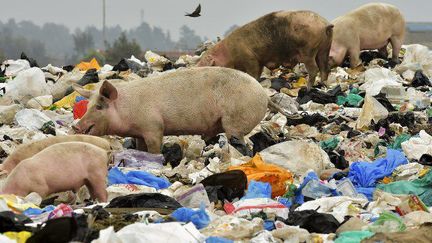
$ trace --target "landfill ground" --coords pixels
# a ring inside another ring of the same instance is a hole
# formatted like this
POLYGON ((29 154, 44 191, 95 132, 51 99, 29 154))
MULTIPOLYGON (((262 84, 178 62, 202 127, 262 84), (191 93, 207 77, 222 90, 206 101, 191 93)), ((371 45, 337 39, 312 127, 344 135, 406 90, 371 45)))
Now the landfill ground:
MULTIPOLYGON (((259 82, 273 102, 281 107, 284 114, 269 109, 265 117, 245 139, 246 145, 227 139, 223 133, 206 142, 199 136, 167 136, 163 138, 162 154, 152 154, 138 150, 136 140, 129 137, 103 136, 109 143, 109 170, 106 176, 107 203, 99 203, 91 198, 91 194, 85 185, 78 190, 56 193, 43 198, 35 192, 22 197, 11 194, 0 194, 0 242, 75 242, 231 242, 432 242, 432 215, 429 211, 432 204, 432 112, 431 103, 432 53, 427 47, 415 44, 403 46, 400 55, 401 64, 395 64, 378 57, 376 50, 361 53, 362 66, 353 70, 345 64, 332 70, 326 83, 317 82, 311 92, 306 92, 307 72, 302 63, 292 69, 280 68, 272 70, 265 69, 259 82)), ((71 87, 74 82, 89 90, 97 90, 105 80, 118 83, 137 82, 144 78, 195 66, 203 49, 199 49, 195 56, 182 56, 177 60, 170 60, 151 51, 147 51, 145 62, 133 57, 123 59, 114 67, 107 64, 101 68, 96 60, 80 63, 72 67, 36 66, 31 58, 4 61, 0 78, 0 88, 7 88, 0 99, 0 161, 4 161, 22 144, 29 144, 55 136, 65 136, 73 133, 73 127, 86 112, 89 101, 71 87)), ((79 175, 65 174, 62 168, 51 172, 72 178, 79 175)), ((4 186, 8 175, 2 170, 0 185, 4 186)), ((60 155, 56 162, 63 163, 60 155)))

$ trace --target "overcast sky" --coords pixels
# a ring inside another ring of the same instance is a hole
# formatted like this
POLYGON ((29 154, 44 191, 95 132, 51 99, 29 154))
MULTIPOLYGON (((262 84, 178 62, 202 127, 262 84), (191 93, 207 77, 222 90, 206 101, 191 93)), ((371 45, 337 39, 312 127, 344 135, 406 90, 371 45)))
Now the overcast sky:
MULTIPOLYGON (((107 26, 119 25, 127 29, 139 25, 141 18, 141 9, 143 12, 144 20, 153 26, 157 26, 170 31, 173 38, 177 40, 180 25, 186 24, 195 30, 198 35, 208 37, 212 39, 223 34, 229 27, 235 24, 239 25, 244 24, 266 13, 277 10, 300 10, 305 9, 314 11, 331 21, 332 19, 366 3, 375 1, 359 0, 151 0, 106 0, 107 26), (191 18, 183 16, 185 12, 192 12, 199 2, 202 6, 202 16, 198 18, 191 18)), ((102 0, 0 0, 0 10, 1 8, 0 20, 4 21, 14 17, 17 21, 30 20, 38 24, 49 22, 61 23, 73 29, 89 25, 102 26, 102 0)), ((392 1, 380 1, 391 3, 399 7, 404 14, 407 21, 432 21, 432 0, 394 0, 392 1)))

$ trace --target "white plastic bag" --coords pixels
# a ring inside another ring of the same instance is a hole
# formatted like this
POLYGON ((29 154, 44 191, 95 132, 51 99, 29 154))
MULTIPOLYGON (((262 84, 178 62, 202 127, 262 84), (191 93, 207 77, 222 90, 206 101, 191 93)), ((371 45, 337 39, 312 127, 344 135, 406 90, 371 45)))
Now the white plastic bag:
POLYGON ((45 76, 41 69, 35 67, 23 71, 19 73, 14 79, 9 81, 6 86, 6 92, 5 96, 19 101, 24 104, 25 104, 31 99, 35 97, 46 95, 50 94, 48 87, 45 81, 45 76))
POLYGON ((423 130, 421 130, 419 134, 419 137, 412 137, 407 141, 406 141, 400 144, 404 152, 408 159, 414 159, 419 160, 420 158, 423 154, 427 154, 432 155, 432 136, 427 133, 423 130))
POLYGON ((0 69, 3 70, 5 70, 6 68, 5 75, 8 76, 15 76, 19 73, 25 70, 30 68, 30 65, 28 61, 27 60, 19 59, 17 60, 8 60, 4 61, 0 69))
POLYGON ((366 127, 370 125, 372 120, 375 122, 377 122, 382 119, 385 119, 388 115, 389 114, 386 108, 378 101, 373 97, 369 95, 366 95, 362 109, 359 117, 356 124, 356 128, 359 129, 366 127))
POLYGON ((165 64, 169 63, 170 61, 166 58, 155 53, 151 51, 147 51, 145 54, 145 58, 152 69, 158 71, 162 71, 165 64))
POLYGON ((358 88, 367 92, 365 94, 372 96, 378 95, 383 87, 388 86, 402 86, 403 81, 401 77, 392 71, 388 69, 379 67, 380 68, 374 68, 368 69, 365 73, 365 83, 358 88))
POLYGON ((313 169, 316 173, 320 174, 322 170, 332 168, 334 167, 325 151, 320 148, 320 146, 312 142, 297 140, 294 141, 288 141, 276 144, 261 151, 260 154, 265 162, 277 165, 282 167, 297 175, 302 176, 310 169, 313 169))
POLYGON ((35 109, 24 109, 16 113, 15 118, 15 119, 18 124, 19 125, 24 127, 30 130, 37 131, 42 128, 43 125, 51 120, 50 118, 40 111, 35 109))
POLYGON ((417 44, 410 45, 404 46, 406 50, 405 53, 404 58, 401 64, 395 67, 395 71, 402 75, 405 79, 410 80, 414 78, 415 71, 422 70, 424 74, 430 78, 432 78, 432 53, 429 48, 423 45, 417 44))

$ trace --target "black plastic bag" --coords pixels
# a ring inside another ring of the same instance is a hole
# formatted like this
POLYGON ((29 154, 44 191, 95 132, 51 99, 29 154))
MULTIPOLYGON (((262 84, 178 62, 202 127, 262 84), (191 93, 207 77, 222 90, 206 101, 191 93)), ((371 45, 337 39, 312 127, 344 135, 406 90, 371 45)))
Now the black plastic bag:
POLYGON ((26 223, 30 223, 33 221, 26 216, 20 214, 16 214, 11 211, 2 211, 4 212, 0 212, 0 233, 9 232, 7 231, 19 232, 24 230, 28 230, 28 227, 25 226, 26 223))
POLYGON ((337 169, 341 169, 341 170, 345 169, 349 167, 349 164, 344 157, 344 153, 345 154, 343 150, 342 150, 338 152, 333 151, 329 152, 328 153, 329 157, 331 162, 334 164, 337 169))
POLYGON ((183 153, 180 145, 176 143, 172 144, 165 144, 163 145, 161 153, 163 154, 165 161, 165 165, 169 162, 173 169, 174 168, 178 166, 183 157, 183 153))
POLYGON ((319 213, 314 210, 304 210, 302 211, 293 211, 289 213, 288 219, 283 222, 289 225, 296 225, 307 230, 311 233, 321 233, 325 234, 334 233, 339 228, 340 224, 332 214, 319 213))
POLYGON ((174 210, 178 208, 182 207, 176 200, 168 196, 158 193, 141 193, 137 194, 132 194, 124 196, 117 197, 111 200, 111 202, 105 208, 153 208, 172 209, 174 210))
POLYGON ((223 201, 225 200, 232 201, 236 198, 242 198, 247 186, 247 176, 243 171, 239 170, 233 170, 231 171, 227 171, 222 173, 218 173, 210 176, 201 181, 206 190, 208 195, 211 202, 216 202, 219 200, 223 201))
POLYGON ((424 154, 420 157, 419 162, 420 164, 428 166, 432 166, 432 155, 426 154, 424 154))
POLYGON ((315 113, 311 115, 309 115, 306 113, 302 113, 301 116, 303 117, 296 119, 294 119, 287 117, 287 126, 303 124, 305 124, 313 126, 317 125, 319 123, 327 123, 328 121, 328 119, 318 113, 315 113))
MULTIPOLYGON (((75 83, 81 86, 84 86, 90 83, 95 83, 99 82, 99 79, 98 74, 96 69, 91 69, 87 70, 83 77, 75 83)), ((74 90, 71 85, 70 87, 67 88, 66 92, 65 90, 65 97, 75 91, 74 90)))
POLYGON ((337 96, 345 96, 344 92, 341 91, 341 87, 338 85, 333 89, 327 92, 323 92, 313 88, 308 93, 306 87, 301 88, 298 94, 297 101, 300 105, 304 104, 312 100, 313 102, 322 104, 335 103, 337 102, 337 96))
POLYGON ((46 222, 44 227, 38 231, 37 231, 25 242, 30 243, 66 243, 71 241, 77 234, 78 226, 75 217, 61 217, 59 218, 51 219, 46 222))
POLYGON ((232 137, 229 139, 229 143, 235 148, 243 155, 251 157, 253 157, 253 152, 245 143, 234 137, 232 137))
POLYGON ((381 93, 373 97, 377 100, 377 101, 383 105, 389 112, 397 111, 389 101, 386 97, 385 94, 381 93))
POLYGON ((424 73, 420 70, 417 70, 415 73, 414 77, 411 83, 411 86, 415 87, 426 86, 431 86, 431 83, 427 76, 423 74, 424 73))
POLYGON ((262 151, 262 150, 275 144, 276 144, 276 140, 275 142, 270 136, 263 132, 260 132, 250 137, 250 139, 253 143, 253 154, 255 154, 258 152, 262 151))
POLYGON ((290 88, 290 86, 289 84, 285 79, 281 78, 274 78, 272 79, 271 80, 271 88, 276 90, 276 91, 280 92, 280 88, 281 89, 285 87, 286 88, 290 88))
POLYGON ((35 59, 31 58, 30 58, 23 52, 22 51, 20 58, 21 59, 27 60, 29 63, 31 68, 32 67, 39 67, 35 59))

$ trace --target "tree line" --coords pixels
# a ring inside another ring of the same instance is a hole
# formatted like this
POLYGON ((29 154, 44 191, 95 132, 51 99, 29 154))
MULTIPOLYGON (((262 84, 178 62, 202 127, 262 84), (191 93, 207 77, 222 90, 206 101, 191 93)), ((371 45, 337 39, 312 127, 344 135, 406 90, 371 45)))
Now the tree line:
POLYGON ((5 22, 0 22, 0 61, 7 59, 18 59, 22 51, 28 56, 37 60, 40 65, 45 65, 49 63, 60 66, 63 65, 73 64, 90 57, 96 56, 100 62, 114 64, 118 62, 120 57, 128 57, 132 54, 141 57, 146 50, 161 51, 186 51, 195 49, 201 43, 208 38, 199 37, 192 29, 185 25, 180 28, 180 37, 178 41, 173 41, 169 31, 165 31, 158 27, 152 27, 148 23, 143 22, 135 28, 124 30, 120 26, 106 27, 106 43, 104 43, 102 30, 94 26, 89 26, 82 29, 78 28, 72 33, 69 28, 61 24, 51 23, 47 23, 41 26, 37 25, 30 21, 26 21, 16 22, 13 18, 5 22))

